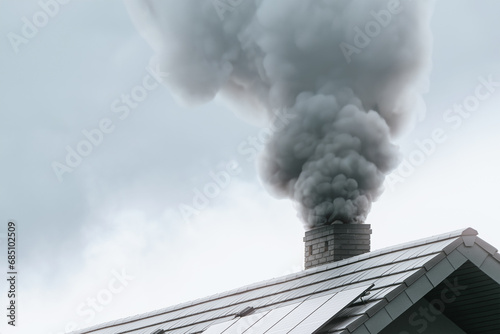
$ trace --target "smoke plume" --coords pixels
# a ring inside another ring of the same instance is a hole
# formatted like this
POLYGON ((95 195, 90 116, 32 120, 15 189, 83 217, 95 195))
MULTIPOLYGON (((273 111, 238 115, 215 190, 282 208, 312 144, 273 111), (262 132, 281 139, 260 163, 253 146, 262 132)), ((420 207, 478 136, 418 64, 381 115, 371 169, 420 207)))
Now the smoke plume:
POLYGON ((270 191, 277 196, 293 200, 307 229, 335 222, 355 223, 364 221, 374 200, 382 193, 385 176, 398 165, 399 155, 393 140, 424 111, 420 93, 426 89, 426 76, 429 66, 431 37, 429 26, 433 0, 134 0, 128 0, 128 9, 138 29, 156 51, 156 66, 169 73, 166 84, 181 104, 205 103, 218 95, 227 101, 243 116, 272 121, 274 110, 283 110, 293 115, 285 126, 274 132, 263 153, 259 166, 261 177, 270 191))

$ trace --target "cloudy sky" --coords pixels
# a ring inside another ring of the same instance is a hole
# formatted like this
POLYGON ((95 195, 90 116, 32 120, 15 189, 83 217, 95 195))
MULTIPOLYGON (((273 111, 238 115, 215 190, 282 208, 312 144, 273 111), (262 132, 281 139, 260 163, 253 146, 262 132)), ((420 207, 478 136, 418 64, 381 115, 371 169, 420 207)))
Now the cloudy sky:
MULTIPOLYGON (((121 0, 77 0, 44 8, 52 15, 40 14, 45 1, 0 0, 0 162, 0 235, 4 248, 7 221, 15 220, 18 231, 19 310, 17 329, 8 328, 5 318, 0 324, 1 333, 57 333, 152 310, 302 269, 302 238, 304 230, 290 201, 274 199, 266 192, 256 172, 255 161, 239 153, 237 147, 258 135, 260 129, 237 116, 218 99, 198 107, 181 107, 166 87, 157 84, 149 64, 155 53, 138 32, 121 0), (199 194, 224 170, 232 173, 207 201, 199 200, 199 194), (196 200, 199 208, 182 216, 180 208, 193 207, 196 200), (126 102, 131 93, 140 97, 140 102, 126 102), (41 27, 30 26, 37 19, 41 27), (76 157, 78 150, 86 156, 76 157)), ((404 162, 386 181, 386 191, 374 205, 367 221, 373 227, 372 250, 469 226, 477 229, 482 238, 500 248, 500 233, 497 189, 500 185, 499 115, 500 97, 500 4, 494 0, 439 0, 432 18, 433 48, 429 92, 424 96, 428 111, 407 135, 399 139, 404 162), (479 104, 470 112, 456 109, 479 96, 479 104)), ((1 284, 0 305, 7 303, 5 282, 1 284)), ((156 79, 160 81, 168 74, 157 72, 156 79)), ((6 254, 0 261, 5 267, 6 254)))

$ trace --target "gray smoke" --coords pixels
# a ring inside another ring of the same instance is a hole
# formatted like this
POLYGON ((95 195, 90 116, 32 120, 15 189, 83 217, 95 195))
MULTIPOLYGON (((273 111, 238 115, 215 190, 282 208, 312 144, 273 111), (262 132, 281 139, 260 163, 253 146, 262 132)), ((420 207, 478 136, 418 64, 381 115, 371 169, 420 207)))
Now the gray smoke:
POLYGON ((127 5, 135 24, 157 53, 157 66, 169 75, 166 84, 181 103, 205 103, 219 94, 244 116, 272 121, 274 110, 283 109, 294 115, 284 128, 275 132, 268 143, 259 165, 262 179, 273 194, 294 200, 307 229, 337 221, 352 223, 364 221, 374 200, 381 194, 385 177, 398 163, 398 151, 392 140, 422 113, 423 105, 420 93, 426 89, 426 75, 429 68, 431 38, 429 26, 433 0, 144 0, 129 0, 127 5))

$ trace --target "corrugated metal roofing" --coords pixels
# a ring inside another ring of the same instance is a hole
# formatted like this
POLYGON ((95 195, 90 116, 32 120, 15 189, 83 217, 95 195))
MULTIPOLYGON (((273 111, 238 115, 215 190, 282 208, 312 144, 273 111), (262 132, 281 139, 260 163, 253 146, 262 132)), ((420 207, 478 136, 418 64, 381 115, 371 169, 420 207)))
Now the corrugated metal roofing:
MULTIPOLYGON (((320 266, 282 277, 264 281, 216 295, 152 312, 99 325, 75 332, 81 334, 114 334, 119 333, 150 334, 159 329, 163 329, 169 334, 186 334, 199 333, 206 330, 211 326, 231 320, 246 307, 254 307, 257 314, 322 296, 373 284, 369 294, 343 310, 331 320, 324 331, 330 333, 377 333, 383 322, 387 322, 387 317, 380 318, 381 310, 389 314, 389 319, 397 317, 399 310, 391 311, 388 304, 404 291, 408 299, 414 299, 423 297, 438 284, 467 261, 473 259, 471 263, 492 275, 500 275, 500 257, 493 247, 475 236, 477 232, 472 229, 464 229, 368 253, 340 261, 320 266), (473 238, 475 250, 464 248, 464 238, 473 238), (418 288, 423 278, 431 282, 427 288, 418 288), (456 250, 462 246, 461 252, 456 250)), ((488 316, 487 303, 478 315, 488 316)), ((499 276, 497 281, 491 280, 490 284, 499 286, 499 276)), ((487 324, 492 328, 500 324, 487 324)), ((462 326, 473 326, 473 322, 462 326)))

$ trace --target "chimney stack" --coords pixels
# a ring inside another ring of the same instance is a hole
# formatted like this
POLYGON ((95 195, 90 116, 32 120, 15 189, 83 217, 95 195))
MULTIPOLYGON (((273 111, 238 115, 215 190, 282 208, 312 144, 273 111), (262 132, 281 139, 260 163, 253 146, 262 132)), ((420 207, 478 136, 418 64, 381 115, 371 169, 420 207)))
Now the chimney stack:
POLYGON ((370 236, 372 232, 370 224, 333 224, 313 229, 305 232, 304 242, 305 244, 305 269, 310 268, 328 263, 339 261, 348 258, 365 253, 370 251, 370 236))

